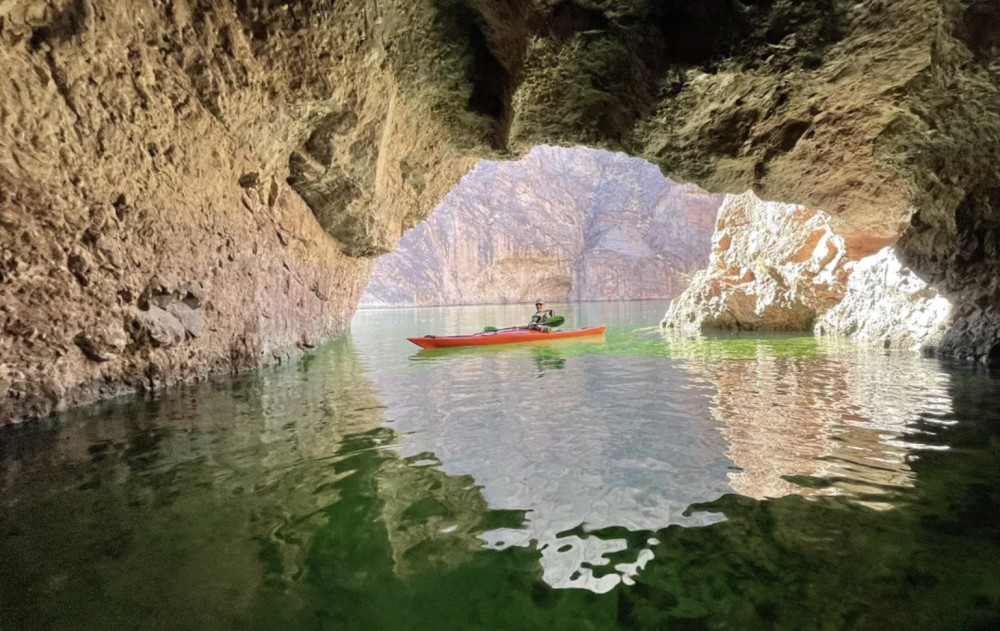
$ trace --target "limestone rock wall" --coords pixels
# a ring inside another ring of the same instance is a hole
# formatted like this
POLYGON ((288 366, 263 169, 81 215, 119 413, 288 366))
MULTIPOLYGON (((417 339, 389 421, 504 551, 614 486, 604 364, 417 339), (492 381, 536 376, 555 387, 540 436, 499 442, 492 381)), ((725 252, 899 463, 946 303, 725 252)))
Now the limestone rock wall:
POLYGON ((686 287, 688 274, 707 262, 712 229, 723 195, 711 195, 692 185, 679 185, 664 177, 656 166, 643 160, 609 152, 578 147, 570 149, 539 146, 518 162, 482 162, 450 192, 428 220, 404 234, 397 250, 378 259, 360 306, 444 305, 517 302, 530 303, 538 294, 549 300, 609 300, 671 298, 686 287))

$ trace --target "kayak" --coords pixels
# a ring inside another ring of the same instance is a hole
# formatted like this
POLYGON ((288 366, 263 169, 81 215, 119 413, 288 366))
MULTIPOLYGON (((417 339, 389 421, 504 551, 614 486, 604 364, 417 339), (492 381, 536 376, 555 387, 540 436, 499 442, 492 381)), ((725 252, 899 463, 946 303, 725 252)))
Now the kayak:
POLYGON ((445 336, 435 336, 431 335, 407 338, 411 342, 425 349, 434 348, 520 343, 600 335, 604 333, 606 326, 598 326, 576 329, 547 332, 527 329, 512 329, 481 332, 469 335, 445 336))

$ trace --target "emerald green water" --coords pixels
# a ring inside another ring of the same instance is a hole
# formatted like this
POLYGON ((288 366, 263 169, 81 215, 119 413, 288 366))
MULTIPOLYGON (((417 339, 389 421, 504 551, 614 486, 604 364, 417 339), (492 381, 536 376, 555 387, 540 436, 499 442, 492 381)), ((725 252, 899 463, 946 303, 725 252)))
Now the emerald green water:
POLYGON ((149 397, 121 400, 0 432, 0 629, 518 629, 995 629, 1000 616, 1000 380, 978 369, 812 337, 664 338, 655 326, 664 303, 557 305, 570 327, 607 323, 605 338, 422 352, 403 338, 427 333, 448 334, 519 323, 531 308, 493 307, 359 312, 348 335, 294 364, 149 397))

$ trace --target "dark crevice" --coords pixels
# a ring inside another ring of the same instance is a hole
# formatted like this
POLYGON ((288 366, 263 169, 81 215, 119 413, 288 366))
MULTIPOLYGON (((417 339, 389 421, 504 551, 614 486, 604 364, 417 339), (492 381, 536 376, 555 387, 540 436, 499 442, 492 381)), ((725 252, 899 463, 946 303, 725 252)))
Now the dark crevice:
POLYGON ((473 88, 468 103, 469 110, 489 116, 499 121, 504 115, 507 106, 506 101, 510 80, 508 71, 498 59, 491 53, 485 36, 479 26, 471 25, 469 36, 469 43, 472 60, 469 75, 473 88))
POLYGON ((749 65, 754 65, 770 58, 807 68, 815 68, 821 65, 825 48, 844 37, 846 29, 845 2, 838 0, 746 0, 742 2, 721 0, 716 2, 661 2, 652 11, 649 19, 662 33, 666 45, 665 58, 669 63, 702 66, 710 69, 723 58, 739 53, 749 65))
POLYGON ((463 4, 454 4, 442 9, 438 17, 440 26, 446 38, 461 43, 465 50, 465 77, 471 89, 464 109, 468 111, 491 119, 492 135, 491 141, 495 148, 500 149, 505 145, 511 116, 510 103, 513 94, 512 77, 508 68, 500 59, 493 49, 488 27, 482 15, 475 9, 463 4))
POLYGON ((1000 367, 1000 341, 992 345, 986 357, 986 364, 992 368, 1000 367))
POLYGON ((66 75, 65 71, 56 61, 51 51, 45 54, 44 58, 49 68, 51 76, 59 94, 70 111, 78 118, 80 118, 80 114, 72 97, 66 75))
POLYGON ((969 193, 956 209, 955 224, 959 227, 956 262, 962 270, 968 272, 971 268, 987 264, 996 264, 1000 251, 1000 188, 987 188, 975 190, 969 193))
POLYGON ((778 137, 778 148, 783 154, 792 151, 800 139, 810 127, 811 122, 803 120, 794 120, 784 125, 779 132, 778 137))
POLYGON ((583 7, 571 0, 566 0, 553 8, 550 21, 550 31, 557 40, 566 40, 577 32, 600 31, 608 29, 610 25, 610 21, 606 15, 600 11, 583 7))
POLYGON ((733 2, 680 3, 667 2, 658 6, 652 22, 662 31, 666 46, 665 57, 672 63, 692 65, 702 64, 727 53, 734 43, 741 41, 749 35, 752 29, 748 16, 733 2))
POLYGON ((76 0, 70 3, 47 24, 34 29, 28 43, 31 52, 37 52, 45 42, 65 42, 82 33, 86 14, 86 0, 76 0))
POLYGON ((967 45, 976 58, 980 60, 995 56, 1000 52, 1000 5, 994 0, 971 0, 968 4, 956 30, 956 36, 967 45))

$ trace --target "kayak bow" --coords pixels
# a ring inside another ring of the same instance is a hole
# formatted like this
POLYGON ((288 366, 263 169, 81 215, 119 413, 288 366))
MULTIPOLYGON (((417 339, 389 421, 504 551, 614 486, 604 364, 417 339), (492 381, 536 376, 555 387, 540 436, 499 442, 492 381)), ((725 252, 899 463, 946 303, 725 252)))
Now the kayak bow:
POLYGON ((406 338, 411 342, 423 348, 437 348, 502 344, 519 343, 599 335, 603 334, 606 328, 604 325, 577 329, 547 332, 528 329, 518 329, 481 332, 469 335, 447 336, 429 336, 406 338))

